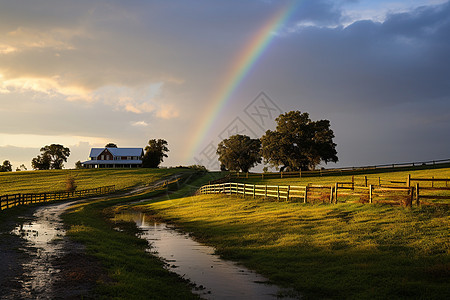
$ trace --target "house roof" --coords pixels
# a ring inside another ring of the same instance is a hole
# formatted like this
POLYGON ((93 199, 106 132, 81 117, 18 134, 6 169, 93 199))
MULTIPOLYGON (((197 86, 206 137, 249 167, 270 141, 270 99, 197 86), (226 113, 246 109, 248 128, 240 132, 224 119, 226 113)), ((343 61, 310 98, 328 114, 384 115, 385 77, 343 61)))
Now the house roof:
POLYGON ((109 148, 91 148, 91 151, 89 157, 97 157, 106 149, 114 156, 137 156, 139 157, 143 155, 143 149, 141 148, 111 148, 107 147, 109 148))

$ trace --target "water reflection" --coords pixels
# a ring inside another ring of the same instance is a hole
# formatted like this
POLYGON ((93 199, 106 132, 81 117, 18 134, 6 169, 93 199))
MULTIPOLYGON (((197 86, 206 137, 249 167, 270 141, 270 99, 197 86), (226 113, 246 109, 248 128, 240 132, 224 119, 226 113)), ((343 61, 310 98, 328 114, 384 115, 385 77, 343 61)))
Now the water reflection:
POLYGON ((187 278, 202 289, 194 291, 207 299, 277 299, 277 296, 288 293, 292 295, 292 291, 283 290, 276 286, 267 283, 267 279, 251 271, 232 262, 221 259, 219 256, 214 254, 214 248, 203 245, 195 241, 186 234, 178 231, 163 223, 159 223, 154 221, 148 216, 140 212, 126 212, 118 218, 124 219, 133 220, 142 231, 141 237, 147 239, 151 244, 151 250, 168 263, 168 267, 174 272, 185 278, 187 278))

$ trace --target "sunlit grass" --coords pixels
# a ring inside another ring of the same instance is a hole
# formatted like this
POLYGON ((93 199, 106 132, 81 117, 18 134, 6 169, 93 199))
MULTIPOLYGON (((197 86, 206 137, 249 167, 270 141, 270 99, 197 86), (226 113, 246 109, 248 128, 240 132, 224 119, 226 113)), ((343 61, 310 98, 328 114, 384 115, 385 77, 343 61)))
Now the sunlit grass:
POLYGON ((43 192, 64 191, 66 187, 66 180, 69 175, 73 176, 77 185, 78 190, 110 185, 116 185, 116 189, 119 190, 138 185, 143 185, 148 184, 160 177, 182 172, 189 172, 185 169, 150 169, 141 168, 137 169, 91 169, 69 170, 28 171, 0 173, 0 195, 19 193, 34 193, 43 192))
MULTIPOLYGON (((110 218, 114 215, 114 206, 154 196, 162 191, 155 191, 127 197, 120 197, 96 200, 85 203, 80 203, 69 212, 63 215, 64 222, 68 228, 67 235, 71 238, 84 244, 87 252, 98 260, 108 276, 109 280, 98 283, 93 297, 103 299, 197 299, 198 297, 192 294, 191 289, 188 283, 164 268, 164 263, 148 252, 148 245, 146 241, 137 237, 138 230, 133 222, 111 222, 110 218)), ((155 178, 162 178, 159 174, 155 174, 155 178)))
MULTIPOLYGON (((138 231, 135 224, 132 220, 117 220, 114 213, 130 202, 149 198, 162 200, 172 197, 178 193, 189 194, 203 184, 222 176, 219 172, 215 173, 200 173, 191 171, 184 175, 180 181, 171 185, 167 188, 126 197, 120 197, 90 201, 89 203, 81 203, 71 209, 69 213, 63 215, 63 220, 68 227, 67 234, 72 238, 84 244, 88 254, 94 256, 101 264, 111 280, 106 282, 99 282, 96 291, 95 298, 108 299, 196 299, 199 297, 192 294, 190 285, 184 280, 164 268, 164 263, 148 252, 149 246, 145 240, 139 239, 136 235, 138 231)), ((154 180, 161 179, 165 173, 154 172, 154 180)))
POLYGON ((310 298, 345 298, 362 299, 424 298, 435 299, 448 298, 450 292, 446 284, 450 278, 450 245, 449 232, 450 218, 447 208, 430 207, 407 209, 400 207, 355 204, 313 205, 246 198, 209 195, 203 195, 148 204, 142 208, 177 224, 201 240, 216 247, 218 253, 228 258, 236 259, 281 285, 291 286, 310 298))
MULTIPOLYGON (((355 184, 361 185, 365 185, 365 177, 367 177, 367 184, 377 185, 380 183, 383 185, 406 185, 406 181, 408 174, 413 178, 445 178, 450 179, 450 168, 437 168, 435 169, 431 168, 424 170, 401 171, 389 172, 385 172, 354 175, 355 184), (391 183, 391 181, 403 182, 405 183, 391 183)), ((302 185, 311 184, 330 185, 339 182, 352 182, 352 175, 340 175, 342 176, 304 177, 294 177, 271 179, 264 179, 261 177, 253 177, 248 179, 244 178, 238 178, 237 181, 254 184, 281 185, 302 185)), ((435 186, 445 187, 446 183, 444 181, 439 183, 434 183, 435 186)), ((421 185, 426 186, 431 186, 430 182, 425 183, 421 182, 421 185)), ((450 183, 446 185, 450 187, 450 183)))

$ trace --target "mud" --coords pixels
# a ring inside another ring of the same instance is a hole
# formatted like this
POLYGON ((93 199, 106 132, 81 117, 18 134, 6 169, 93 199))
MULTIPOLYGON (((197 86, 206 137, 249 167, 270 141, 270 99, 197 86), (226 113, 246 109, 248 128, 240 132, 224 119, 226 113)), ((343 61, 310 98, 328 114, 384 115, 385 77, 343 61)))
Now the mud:
POLYGON ((65 237, 65 233, 60 215, 74 202, 68 202, 44 206, 29 210, 24 217, 18 217, 15 222, 10 219, 2 225, 2 240, 0 260, 1 270, 1 284, 0 299, 72 299, 89 298, 97 280, 99 280, 103 273, 97 262, 85 255, 83 246, 72 241, 65 237))

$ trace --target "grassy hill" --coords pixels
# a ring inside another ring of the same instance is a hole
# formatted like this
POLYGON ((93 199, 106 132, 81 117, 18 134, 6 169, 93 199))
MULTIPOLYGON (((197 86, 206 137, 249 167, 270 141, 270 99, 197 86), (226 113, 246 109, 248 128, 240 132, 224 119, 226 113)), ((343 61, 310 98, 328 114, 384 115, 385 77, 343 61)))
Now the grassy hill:
MULTIPOLYGON (((255 184, 280 185, 305 185, 309 183, 311 184, 330 185, 339 182, 351 182, 353 176, 356 184, 363 184, 366 176, 369 184, 377 185, 381 181, 381 185, 392 184, 391 181, 406 181, 407 176, 410 175, 414 178, 450 178, 450 167, 445 168, 435 168, 417 170, 399 171, 392 170, 392 172, 380 171, 379 173, 372 171, 367 174, 331 176, 303 177, 295 177, 271 179, 264 179, 260 177, 244 178, 233 178, 233 181, 255 184)), ((439 183, 439 186, 445 186, 445 183, 439 183)))
POLYGON ((68 176, 73 176, 79 189, 85 189, 111 185, 116 185, 116 190, 125 189, 133 186, 148 184, 163 177, 178 173, 187 172, 192 172, 192 170, 179 168, 167 169, 94 169, 60 170, 33 171, 11 172, 0 173, 0 195, 19 193, 31 193, 61 191, 65 191, 65 183, 68 176))
MULTIPOLYGON (((450 279, 450 211, 448 207, 420 207, 406 208, 399 206, 356 204, 341 203, 336 205, 324 204, 309 204, 219 195, 204 195, 182 198, 172 196, 167 200, 144 204, 140 208, 169 222, 174 223, 185 231, 189 232, 199 240, 215 247, 220 255, 238 261, 264 275, 279 285, 293 287, 308 299, 450 299, 450 290, 447 284, 450 279)), ((347 177, 332 176, 323 178, 247 179, 246 183, 296 185, 309 183, 318 184, 328 184, 351 179, 347 177)), ((414 177, 450 177, 450 169, 416 171, 370 174, 369 179, 378 182, 379 175, 387 181, 405 180, 408 174, 414 177)))

